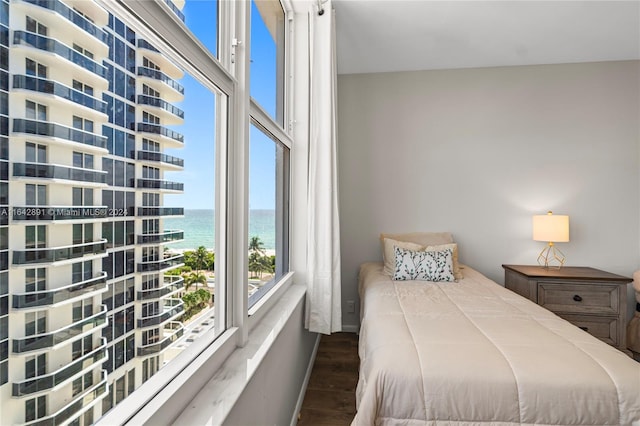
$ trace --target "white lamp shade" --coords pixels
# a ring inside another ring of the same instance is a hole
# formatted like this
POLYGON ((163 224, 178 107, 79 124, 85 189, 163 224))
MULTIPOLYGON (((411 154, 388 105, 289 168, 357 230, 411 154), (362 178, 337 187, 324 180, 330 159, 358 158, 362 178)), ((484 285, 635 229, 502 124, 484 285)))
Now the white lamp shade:
POLYGON ((554 215, 550 213, 545 215, 537 215, 533 216, 533 240, 537 241, 554 242, 569 242, 569 217, 566 215, 554 215))

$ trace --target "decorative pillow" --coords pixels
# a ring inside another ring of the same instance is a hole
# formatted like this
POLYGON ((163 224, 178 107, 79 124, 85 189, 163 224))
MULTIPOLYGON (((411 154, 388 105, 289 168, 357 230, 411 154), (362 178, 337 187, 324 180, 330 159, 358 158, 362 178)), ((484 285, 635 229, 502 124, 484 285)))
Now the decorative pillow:
POLYGON ((393 280, 416 280, 440 282, 451 282, 455 280, 453 273, 453 250, 449 248, 439 251, 415 251, 404 249, 399 247, 395 247, 395 256, 396 264, 393 276, 393 280))
MULTIPOLYGON (((384 272, 392 277, 395 266, 395 257, 392 242, 391 245, 385 244, 385 239, 389 239, 396 242, 411 243, 422 246, 421 249, 427 246, 432 246, 444 244, 453 243, 453 238, 451 232, 412 232, 414 233, 390 234, 381 233, 380 238, 382 249, 384 266, 384 272)), ((417 251, 418 248, 414 246, 410 247, 402 247, 417 251)))
POLYGON ((385 238, 383 242, 384 273, 388 275, 393 276, 395 268, 395 263, 396 261, 394 247, 399 247, 405 249, 416 251, 425 249, 425 247, 421 245, 410 242, 400 241, 394 240, 389 238, 385 238))
POLYGON ((428 246, 423 250, 428 251, 441 251, 447 249, 451 249, 452 251, 453 269, 453 273, 456 281, 463 279, 463 275, 460 268, 458 260, 458 247, 456 243, 449 244, 433 245, 428 246))

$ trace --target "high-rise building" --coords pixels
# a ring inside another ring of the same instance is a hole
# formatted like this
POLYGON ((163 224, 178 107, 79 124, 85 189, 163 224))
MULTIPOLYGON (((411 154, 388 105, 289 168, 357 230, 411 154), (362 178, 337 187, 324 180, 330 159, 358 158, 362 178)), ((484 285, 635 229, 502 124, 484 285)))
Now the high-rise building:
MULTIPOLYGON (((164 194, 183 192, 182 184, 163 179, 166 171, 182 171, 183 160, 166 154, 164 150, 183 147, 184 137, 169 127, 184 123, 184 112, 173 104, 183 100, 182 71, 131 28, 93 1, 28 0, 0 1, 0 381, 3 424, 66 424, 89 425, 158 371, 163 361, 163 351, 182 334, 182 302, 177 294, 182 288, 181 277, 164 274, 182 264, 182 256, 165 254, 165 244, 184 238, 181 231, 164 230, 163 218, 184 214, 181 207, 164 207, 164 194)), ((184 1, 166 1, 179 18, 184 1)))

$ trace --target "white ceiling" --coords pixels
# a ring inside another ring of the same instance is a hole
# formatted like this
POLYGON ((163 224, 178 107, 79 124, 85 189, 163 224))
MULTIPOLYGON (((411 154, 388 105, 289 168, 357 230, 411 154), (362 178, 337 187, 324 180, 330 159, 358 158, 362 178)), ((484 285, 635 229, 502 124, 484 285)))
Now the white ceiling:
POLYGON ((583 62, 640 59, 640 0, 626 1, 555 1, 551 0, 529 1, 514 0, 496 1, 362 0, 333 0, 336 16, 336 27, 338 74, 420 70, 583 62))

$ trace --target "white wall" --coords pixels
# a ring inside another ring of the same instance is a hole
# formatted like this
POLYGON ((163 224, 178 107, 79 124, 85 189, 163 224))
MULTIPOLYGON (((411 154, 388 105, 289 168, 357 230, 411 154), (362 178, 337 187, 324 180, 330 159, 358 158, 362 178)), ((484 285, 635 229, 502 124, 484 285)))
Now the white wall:
POLYGON ((313 364, 312 356, 318 335, 304 330, 304 299, 303 297, 263 360, 225 420, 224 424, 229 426, 238 425, 246 426, 255 425, 289 425, 296 414, 297 402, 302 394, 306 389, 305 377, 308 370, 313 364))
MULTIPOLYGON (((347 300, 357 300, 357 273, 360 262, 382 259, 378 238, 379 232, 428 231, 451 231, 459 244, 460 260, 503 284, 502 263, 534 264, 543 244, 531 240, 531 216, 549 211, 570 215, 571 242, 557 245, 567 255, 567 265, 590 266, 629 276, 639 267, 639 221, 640 65, 639 61, 349 75, 338 76, 338 125, 343 304, 344 312, 347 300)), ((342 313, 346 329, 358 326, 357 314, 342 313)))

